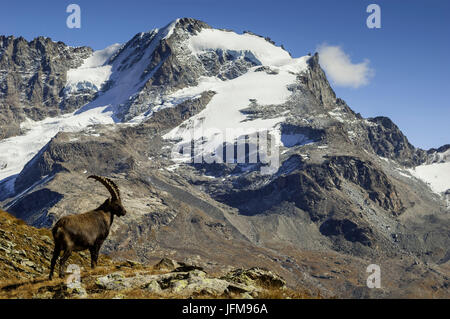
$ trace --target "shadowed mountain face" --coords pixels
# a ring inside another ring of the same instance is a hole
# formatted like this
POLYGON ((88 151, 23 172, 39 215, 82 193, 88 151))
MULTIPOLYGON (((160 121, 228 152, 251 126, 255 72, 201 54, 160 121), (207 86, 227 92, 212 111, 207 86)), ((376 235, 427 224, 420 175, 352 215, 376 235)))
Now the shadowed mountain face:
POLYGON ((87 48, 72 48, 40 38, 31 42, 3 37, 0 42, 0 113, 18 125, 27 118, 33 119, 5 136, 12 136, 0 141, 0 200, 4 208, 35 227, 50 227, 59 217, 92 209, 107 196, 103 189, 85 179, 90 174, 109 176, 119 185, 128 214, 115 223, 103 250, 115 258, 131 258, 153 263, 165 256, 201 266, 212 271, 228 266, 269 268, 283 276, 291 287, 299 286, 320 290, 322 295, 359 298, 378 297, 448 297, 449 259, 449 198, 436 176, 447 173, 448 147, 427 151, 415 148, 391 120, 384 117, 364 119, 334 94, 321 67, 318 55, 295 58, 268 39, 249 33, 240 34, 212 28, 203 22, 184 17, 160 29, 138 34, 126 43, 95 52, 87 48), (269 143, 278 157, 278 165, 268 174, 261 173, 268 163, 253 160, 252 151, 261 151, 248 136, 256 131, 270 133, 269 143), (45 81, 41 73, 46 69, 54 78, 54 103, 44 103, 52 94, 32 88, 20 71, 45 81), (366 266, 379 263, 383 276, 383 289, 366 288, 366 266), (229 155, 232 148, 235 156, 225 162, 190 161, 196 151, 185 147, 202 145, 201 155, 229 155), (14 89, 23 108, 19 110, 11 101, 12 91, 1 90, 14 78, 14 89), (26 109, 38 109, 51 119, 28 115, 26 109), (237 152, 239 138, 244 138, 246 154, 240 157, 237 152), (222 139, 221 131, 228 128, 240 134, 222 139), (42 63, 44 55, 56 65, 46 68, 42 63), (181 154, 183 147, 190 151, 181 154))

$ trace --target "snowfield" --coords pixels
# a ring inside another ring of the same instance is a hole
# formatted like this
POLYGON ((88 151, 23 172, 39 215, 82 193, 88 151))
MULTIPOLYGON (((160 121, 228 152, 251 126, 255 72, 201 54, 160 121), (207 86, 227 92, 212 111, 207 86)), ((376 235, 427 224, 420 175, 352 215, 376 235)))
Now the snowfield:
POLYGON ((59 132, 75 132, 83 129, 90 125, 97 124, 110 124, 114 123, 111 112, 103 112, 105 107, 101 108, 96 108, 77 115, 73 113, 54 118, 47 118, 41 121, 36 121, 28 120, 20 125, 22 129, 27 130, 24 135, 13 137, 0 141, 0 163, 4 163, 0 168, 0 182, 8 177, 19 173, 23 168, 39 151, 43 147, 59 132))
POLYGON ((409 170, 412 175, 422 180, 428 184, 434 192, 439 193, 445 192, 446 190, 450 189, 450 161, 445 163, 437 163, 421 165, 409 170))
POLYGON ((65 92, 67 94, 88 89, 95 91, 99 91, 104 83, 109 79, 112 73, 112 65, 106 64, 111 57, 121 48, 121 44, 114 44, 102 50, 95 51, 90 58, 85 59, 83 64, 79 68, 67 70, 67 82, 65 92))
MULTIPOLYGON (((179 150, 193 139, 197 141, 201 138, 205 140, 202 144, 203 152, 211 154, 224 142, 233 143, 240 136, 262 131, 269 131, 275 138, 275 142, 278 146, 282 144, 280 131, 277 125, 286 119, 282 116, 269 119, 261 119, 249 120, 242 110, 249 107, 253 101, 260 105, 277 105, 285 103, 292 93, 286 87, 296 81, 296 74, 306 70, 309 57, 292 58, 288 52, 258 36, 250 34, 237 34, 233 32, 210 29, 206 29, 188 39, 187 45, 196 56, 209 51, 223 50, 230 54, 243 54, 253 56, 257 64, 269 67, 279 73, 270 75, 265 72, 255 72, 258 67, 251 68, 246 74, 234 79, 223 81, 215 77, 203 78, 197 86, 183 89, 170 96, 169 100, 181 100, 194 97, 207 90, 215 91, 216 93, 204 110, 186 121, 162 137, 166 139, 177 141, 179 150)), ((183 159, 188 162, 191 157, 187 156, 183 159)), ((291 140, 286 142, 291 145, 291 140)))
POLYGON ((238 34, 234 32, 211 29, 206 29, 194 36, 190 37, 188 45, 194 54, 202 53, 210 50, 234 51, 251 52, 258 60, 261 64, 266 65, 280 66, 288 64, 292 59, 288 52, 279 47, 273 45, 261 37, 247 33, 243 34, 238 34))
POLYGON ((281 141, 284 147, 292 147, 300 145, 306 145, 310 143, 313 143, 314 141, 310 139, 306 136, 302 134, 282 134, 281 137, 281 141))
POLYGON ((247 33, 243 34, 238 34, 231 31, 225 31, 213 29, 205 29, 198 34, 189 38, 187 45, 193 54, 197 55, 210 51, 222 50, 227 52, 231 55, 248 53, 255 58, 257 63, 261 65, 274 67, 274 69, 281 69, 285 71, 298 72, 306 67, 305 61, 309 58, 307 56, 295 59, 291 57, 289 53, 280 47, 276 46, 259 36, 247 33))

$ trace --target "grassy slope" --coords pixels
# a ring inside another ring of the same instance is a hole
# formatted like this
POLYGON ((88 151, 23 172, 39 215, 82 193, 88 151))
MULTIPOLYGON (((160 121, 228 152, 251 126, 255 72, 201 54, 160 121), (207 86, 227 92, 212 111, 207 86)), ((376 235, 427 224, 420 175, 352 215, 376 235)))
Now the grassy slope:
MULTIPOLYGON (((1 210, 0 211, 0 283, 11 280, 34 279, 41 276, 48 275, 48 269, 53 250, 53 238, 50 230, 46 229, 38 229, 27 225, 22 221, 1 210)), ((83 252, 80 254, 74 253, 69 260, 68 264, 72 263, 87 267, 90 265, 89 253, 83 252)), ((106 256, 102 255, 99 259, 99 265, 112 265, 111 259, 106 256)))

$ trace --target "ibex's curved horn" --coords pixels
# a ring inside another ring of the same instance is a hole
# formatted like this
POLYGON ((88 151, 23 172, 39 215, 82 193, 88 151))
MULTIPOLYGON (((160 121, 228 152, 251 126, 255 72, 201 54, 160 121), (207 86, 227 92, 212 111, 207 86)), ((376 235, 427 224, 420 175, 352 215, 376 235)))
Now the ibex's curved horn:
POLYGON ((107 178, 105 178, 106 180, 110 182, 114 189, 117 195, 117 198, 120 199, 121 199, 120 194, 119 188, 118 187, 111 179, 107 178))
POLYGON ((87 179, 91 178, 96 180, 100 182, 107 188, 111 195, 113 200, 121 199, 120 198, 120 194, 117 186, 114 182, 107 178, 95 175, 90 175, 87 179))

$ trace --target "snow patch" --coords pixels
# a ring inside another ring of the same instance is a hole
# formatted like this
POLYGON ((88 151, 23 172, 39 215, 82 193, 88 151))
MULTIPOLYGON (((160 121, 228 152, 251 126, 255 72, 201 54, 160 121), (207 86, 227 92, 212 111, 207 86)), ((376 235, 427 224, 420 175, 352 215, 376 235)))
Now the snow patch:
POLYGON ((295 146, 304 145, 314 142, 314 141, 310 139, 306 136, 302 134, 282 134, 281 137, 281 141, 284 147, 291 147, 295 146))
POLYGON ((84 63, 79 67, 75 69, 71 69, 67 71, 67 81, 65 91, 66 94, 84 90, 99 91, 104 83, 109 79, 112 73, 112 65, 107 64, 108 60, 121 48, 121 44, 114 44, 104 49, 96 51, 88 58, 84 60, 84 63))
POLYGON ((427 183, 435 193, 440 193, 444 192, 450 188, 450 162, 446 163, 437 163, 425 165, 421 165, 409 170, 411 174, 427 183))
POLYGON ((205 91, 212 90, 217 92, 203 111, 187 120, 164 136, 164 139, 177 140, 179 145, 190 143, 194 130, 198 138, 204 137, 207 141, 203 145, 204 152, 211 152, 219 146, 222 141, 232 143, 245 132, 247 134, 267 130, 277 137, 276 143, 280 144, 280 131, 275 126, 284 120, 284 116, 270 119, 262 119, 248 120, 246 115, 241 111, 251 105, 250 100, 256 100, 259 105, 275 105, 284 103, 289 97, 291 93, 286 86, 295 81, 296 76, 285 71, 275 76, 260 72, 254 72, 254 68, 245 74, 232 80, 224 81, 214 77, 202 78, 198 86, 183 89, 174 94, 179 98, 189 96, 193 97, 205 91))
POLYGON ((178 18, 170 23, 164 28, 165 32, 163 39, 168 39, 172 35, 177 23, 178 23, 180 19, 178 18))
POLYGON ((0 163, 6 163, 0 171, 0 181, 12 175, 20 173, 24 166, 59 132, 75 132, 80 131, 90 125, 99 124, 110 124, 114 123, 111 112, 103 112, 105 108, 96 108, 80 114, 70 113, 54 118, 47 118, 41 121, 35 121, 28 119, 20 125, 26 131, 24 135, 12 137, 0 141, 0 163))
POLYGON ((345 122, 345 121, 342 116, 342 113, 334 111, 332 111, 328 112, 329 115, 338 121, 342 123, 345 122))
POLYGON ((405 172, 401 170, 397 170, 398 174, 401 174, 399 175, 409 178, 413 177, 409 174, 407 173, 405 173, 405 172))
POLYGON ((263 38, 249 33, 240 34, 230 31, 226 31, 214 29, 204 29, 196 35, 189 38, 187 45, 194 54, 198 55, 210 51, 222 50, 234 54, 239 53, 242 55, 247 55, 244 53, 251 53, 257 60, 260 64, 268 66, 278 67, 285 71, 298 72, 299 68, 306 69, 306 62, 310 57, 308 56, 295 59, 291 57, 289 53, 280 47, 274 45, 263 38))
POLYGON ((172 172, 179 168, 180 166, 180 164, 178 163, 171 165, 167 167, 166 166, 166 170, 170 171, 171 172, 172 172))

